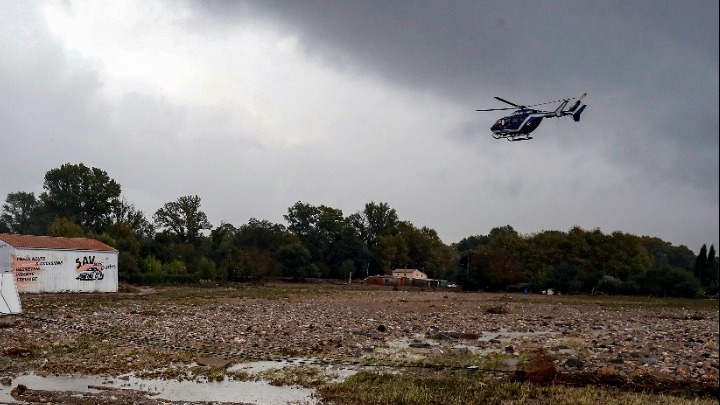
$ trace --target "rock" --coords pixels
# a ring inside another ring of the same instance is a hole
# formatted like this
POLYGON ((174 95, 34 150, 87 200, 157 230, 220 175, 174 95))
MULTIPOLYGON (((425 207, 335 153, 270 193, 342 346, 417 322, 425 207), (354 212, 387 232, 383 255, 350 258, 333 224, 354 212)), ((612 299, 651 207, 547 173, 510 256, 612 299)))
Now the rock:
POLYGON ((410 344, 409 342, 409 347, 414 348, 429 348, 432 346, 428 343, 424 342, 411 342, 410 344))
POLYGON ((571 369, 578 370, 582 370, 584 367, 585 362, 584 361, 574 357, 571 357, 567 358, 564 364, 564 368, 571 370, 571 369))
POLYGON ((535 356, 525 363, 524 367, 520 370, 517 370, 511 377, 511 381, 525 382, 529 382, 540 385, 549 385, 554 381, 556 372, 553 360, 548 355, 541 351, 535 353, 535 356))
POLYGON ((15 397, 24 395, 25 394, 27 390, 27 386, 26 386, 22 384, 19 384, 11 390, 11 396, 15 397))
POLYGON ((9 347, 4 349, 3 350, 3 354, 4 356, 25 357, 29 356, 33 353, 28 349, 19 347, 9 347))

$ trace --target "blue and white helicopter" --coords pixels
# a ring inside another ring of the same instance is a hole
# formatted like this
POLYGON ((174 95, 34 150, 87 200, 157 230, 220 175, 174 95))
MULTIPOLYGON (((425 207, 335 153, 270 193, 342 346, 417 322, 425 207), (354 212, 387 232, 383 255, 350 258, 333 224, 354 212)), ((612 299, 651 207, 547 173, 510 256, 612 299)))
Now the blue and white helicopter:
POLYGON ((580 121, 580 116, 587 106, 581 100, 588 94, 586 92, 578 98, 570 98, 551 101, 526 106, 516 104, 499 97, 494 98, 514 107, 483 109, 475 110, 480 112, 516 109, 511 115, 502 118, 495 122, 491 129, 494 138, 499 139, 503 138, 509 141, 517 141, 533 139, 530 135, 540 124, 544 118, 572 116, 574 121, 580 121), (530 108, 538 106, 558 102, 562 103, 553 111, 547 111, 530 108), (565 108, 571 100, 576 100, 572 107, 566 110, 565 108))

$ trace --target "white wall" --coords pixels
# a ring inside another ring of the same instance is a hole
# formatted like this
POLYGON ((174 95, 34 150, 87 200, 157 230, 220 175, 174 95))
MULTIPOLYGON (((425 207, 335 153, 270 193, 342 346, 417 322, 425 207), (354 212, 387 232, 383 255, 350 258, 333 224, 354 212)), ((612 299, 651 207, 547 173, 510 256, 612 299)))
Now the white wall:
POLYGON ((116 292, 118 288, 118 253, 105 251, 56 250, 46 249, 17 249, 6 245, 0 247, 0 272, 8 270, 14 272, 16 285, 19 292, 116 292))

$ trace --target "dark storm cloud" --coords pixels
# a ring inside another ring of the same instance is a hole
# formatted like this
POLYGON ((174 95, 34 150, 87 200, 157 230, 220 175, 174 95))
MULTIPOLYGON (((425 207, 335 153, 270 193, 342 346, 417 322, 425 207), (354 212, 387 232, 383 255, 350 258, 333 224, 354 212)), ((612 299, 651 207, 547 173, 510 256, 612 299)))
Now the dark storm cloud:
POLYGON ((596 147, 616 164, 642 170, 652 182, 691 182, 700 187, 718 183, 718 4, 714 1, 633 1, 560 1, 546 2, 512 1, 497 2, 459 1, 444 2, 432 1, 268 1, 247 3, 203 1, 196 3, 199 9, 226 23, 234 22, 248 14, 261 15, 293 35, 298 35, 307 52, 339 69, 359 65, 395 84, 429 91, 468 105, 468 108, 503 106, 491 98, 496 95, 521 103, 531 103, 578 95, 582 90, 590 93, 588 101, 602 140, 596 147))
POLYGON ((580 227, 650 235, 698 249, 701 244, 718 242, 718 8, 717 2, 461 1, 261 1, 133 2, 107 3, 81 1, 18 3, 0 15, 0 138, 7 149, 0 166, 0 197, 15 191, 41 191, 43 173, 68 161, 101 168, 122 184, 124 195, 148 214, 181 195, 199 194, 214 226, 223 220, 239 226, 250 217, 281 221, 284 210, 298 200, 341 208, 347 215, 370 201, 388 202, 404 220, 435 229, 448 244, 508 223, 521 232, 580 227), (526 104, 580 95, 587 90, 589 106, 581 121, 547 119, 532 142, 510 143, 491 139, 488 126, 503 113, 476 113, 475 108, 504 106, 493 95, 526 104))
POLYGON ((473 85, 477 80, 501 83, 512 92, 523 91, 526 87, 555 89, 564 79, 585 81, 602 79, 604 83, 620 85, 650 80, 654 70, 668 63, 685 67, 689 77, 694 72, 693 65, 702 67, 717 60, 717 3, 708 1, 674 2, 591 2, 571 1, 539 2, 517 1, 495 2, 461 1, 444 2, 430 1, 370 1, 354 2, 266 1, 249 3, 221 2, 199 2, 201 7, 228 21, 252 11, 277 20, 291 33, 300 33, 309 52, 322 55, 331 61, 338 55, 353 58, 397 81, 429 86, 474 98, 473 85))

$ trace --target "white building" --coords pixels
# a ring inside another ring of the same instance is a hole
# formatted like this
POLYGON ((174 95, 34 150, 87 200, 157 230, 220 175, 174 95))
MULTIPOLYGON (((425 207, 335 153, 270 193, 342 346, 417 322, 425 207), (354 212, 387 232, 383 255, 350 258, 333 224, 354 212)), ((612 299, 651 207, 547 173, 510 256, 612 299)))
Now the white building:
POLYGON ((417 269, 396 269, 392 271, 393 277, 398 278, 419 279, 427 280, 427 276, 426 274, 417 269))
POLYGON ((118 292, 118 251, 110 246, 93 239, 4 234, 0 233, 0 273, 13 273, 17 292, 118 292))

